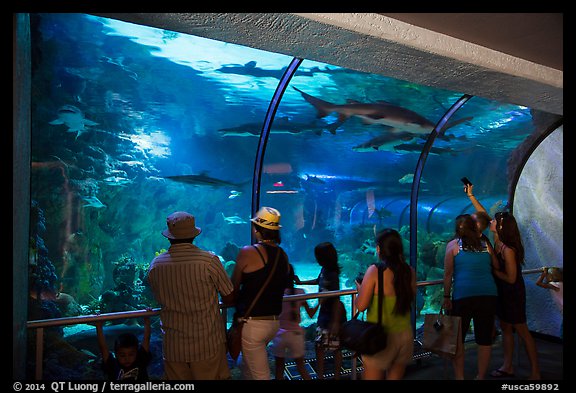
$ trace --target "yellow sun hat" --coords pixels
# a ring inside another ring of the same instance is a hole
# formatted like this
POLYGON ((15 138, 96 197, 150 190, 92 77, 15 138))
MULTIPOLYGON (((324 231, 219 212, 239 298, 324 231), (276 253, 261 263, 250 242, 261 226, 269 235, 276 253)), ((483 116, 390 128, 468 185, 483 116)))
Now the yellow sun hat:
POLYGON ((273 208, 269 207, 261 207, 257 212, 255 217, 251 219, 251 222, 261 227, 273 230, 279 230, 282 226, 279 224, 281 215, 279 211, 273 208))

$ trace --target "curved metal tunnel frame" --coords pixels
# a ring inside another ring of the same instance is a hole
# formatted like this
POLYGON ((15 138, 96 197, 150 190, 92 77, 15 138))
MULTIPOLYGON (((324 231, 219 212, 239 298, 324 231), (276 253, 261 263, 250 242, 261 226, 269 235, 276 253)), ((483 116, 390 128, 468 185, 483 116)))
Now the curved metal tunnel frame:
MULTIPOLYGON (((298 58, 293 58, 283 75, 276 89, 266 113, 256 153, 253 177, 252 194, 251 215, 254 216, 259 208, 261 180, 264 159, 268 140, 276 112, 287 86, 304 59, 298 58)), ((412 187, 410 203, 410 265, 416 270, 417 258, 417 210, 418 196, 420 181, 425 163, 434 141, 438 135, 442 132, 444 127, 455 112, 463 106, 473 96, 465 94, 458 99, 440 119, 429 136, 424 146, 416 165, 412 187)), ((412 323, 413 333, 415 330, 416 310, 412 310, 412 323)), ((251 239, 253 243, 256 240, 253 232, 251 230, 251 239)))
MULTIPOLYGON (((410 247, 409 251, 410 259, 410 265, 417 270, 417 242, 418 214, 417 210, 420 182, 425 164, 436 137, 442 134, 447 123, 454 114, 474 96, 465 93, 450 107, 437 123, 428 137, 416 164, 409 205, 405 206, 400 217, 400 223, 405 212, 409 207, 410 217, 410 247)), ((266 113, 256 153, 253 176, 251 212, 253 217, 260 207, 260 193, 263 164, 268 140, 275 115, 284 93, 289 83, 304 59, 294 57, 290 63, 279 82, 266 113)), ((531 154, 542 141, 552 132, 564 122, 561 118, 537 139, 525 155, 521 166, 517 169, 511 189, 508 209, 512 212, 514 190, 520 176, 521 171, 531 154)), ((413 333, 416 329, 416 310, 414 309, 411 314, 413 333)), ((427 226, 430 225, 431 214, 434 210, 433 208, 427 220, 427 226)), ((251 241, 256 242, 254 234, 251 230, 251 241)), ((449 199, 449 198, 438 203, 434 208, 449 199)))
MULTIPOLYGON (((291 79, 303 60, 299 58, 293 58, 283 75, 275 91, 266 114, 258 144, 254 168, 252 194, 252 205, 251 216, 253 217, 259 208, 260 200, 260 196, 261 178, 264 158, 271 127, 278 107, 285 90, 291 79)), ((255 242, 254 234, 251 230, 251 235, 252 243, 255 242)))
MULTIPOLYGON (((420 188, 420 182, 426 161, 437 136, 443 133, 445 125, 456 112, 474 96, 465 93, 452 105, 440 119, 428 137, 416 164, 410 197, 410 204, 404 207, 399 219, 399 226, 407 209, 410 208, 410 266, 417 270, 418 250, 418 195, 420 188)), ((290 63, 277 86, 267 111, 259 141, 254 164, 254 171, 252 187, 252 216, 254 216, 260 207, 260 191, 262 171, 268 140, 276 112, 287 86, 304 59, 294 57, 290 63)), ((546 137, 563 124, 563 117, 553 124, 535 140, 523 157, 523 161, 517 169, 510 187, 510 195, 508 204, 510 212, 512 212, 515 189, 523 169, 531 154, 546 137)), ((432 214, 437 207, 451 198, 447 198, 437 203, 430 212, 427 221, 427 229, 429 229, 432 214)), ((414 309, 411 316, 413 333, 416 333, 416 310, 414 309)), ((254 235, 251 231, 251 240, 255 241, 254 235)))

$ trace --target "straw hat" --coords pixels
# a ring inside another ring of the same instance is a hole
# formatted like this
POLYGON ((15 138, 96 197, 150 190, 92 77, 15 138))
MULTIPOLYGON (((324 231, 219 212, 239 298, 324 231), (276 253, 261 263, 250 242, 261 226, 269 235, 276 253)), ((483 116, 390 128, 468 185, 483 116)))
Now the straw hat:
POLYGON ((161 234, 170 239, 187 239, 194 238, 201 233, 201 228, 195 226, 195 217, 187 212, 182 211, 178 211, 169 215, 166 220, 168 228, 163 231, 161 234))
POLYGON ((257 212, 255 217, 251 219, 251 222, 261 227, 273 230, 278 230, 282 226, 279 224, 281 215, 279 211, 273 208, 269 207, 261 207, 257 212))

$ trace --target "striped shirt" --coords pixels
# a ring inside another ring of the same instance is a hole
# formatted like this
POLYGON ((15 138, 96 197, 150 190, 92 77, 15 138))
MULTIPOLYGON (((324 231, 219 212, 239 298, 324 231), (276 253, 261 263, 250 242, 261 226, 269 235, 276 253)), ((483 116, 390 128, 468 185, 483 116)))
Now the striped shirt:
POLYGON ((148 274, 148 279, 156 300, 161 304, 160 318, 163 336, 163 356, 166 361, 185 362, 204 360, 215 356, 222 351, 225 343, 225 327, 220 315, 218 293, 226 296, 232 292, 233 286, 218 257, 213 253, 205 251, 190 243, 172 244, 167 251, 157 256, 151 263, 148 274))

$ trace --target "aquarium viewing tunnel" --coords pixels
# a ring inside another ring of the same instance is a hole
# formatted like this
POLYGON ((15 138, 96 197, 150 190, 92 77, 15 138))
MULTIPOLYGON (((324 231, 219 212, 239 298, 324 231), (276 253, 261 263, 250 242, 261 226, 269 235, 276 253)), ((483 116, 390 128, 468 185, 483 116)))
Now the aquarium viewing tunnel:
MULTIPOLYGON (((15 83, 20 87, 14 94, 14 206, 13 305, 14 376, 24 378, 39 377, 37 363, 43 363, 41 379, 100 379, 98 366, 79 369, 72 364, 94 364, 97 351, 94 326, 82 321, 44 329, 43 358, 38 359, 36 330, 24 328, 30 321, 109 314, 157 308, 145 276, 151 260, 170 246, 161 233, 171 212, 184 210, 194 215, 202 233, 193 243, 218 255, 230 275, 239 249, 252 241, 250 219, 260 206, 271 206, 281 211, 282 245, 301 280, 315 279, 321 270, 314 258, 314 247, 321 242, 332 242, 338 250, 342 290, 355 289, 354 278, 376 260, 374 238, 379 230, 392 227, 403 235, 406 260, 417 270, 417 282, 437 284, 419 286, 412 322, 418 338, 425 314, 440 309, 445 246, 454 234, 454 220, 458 215, 475 211, 459 180, 466 176, 474 185, 474 193, 492 217, 498 211, 509 211, 517 217, 526 250, 525 267, 529 330, 553 337, 560 337, 562 315, 535 284, 541 266, 563 267, 563 112, 518 104, 519 100, 417 82, 392 74, 362 71, 320 54, 314 60, 211 38, 209 33, 188 34, 175 20, 147 24, 124 14, 117 19, 94 14, 45 13, 15 15, 15 83)), ((112 330, 142 332, 137 319, 114 318, 107 323, 112 330)), ((153 325, 153 346, 161 352, 160 330, 157 317, 153 325)), ((313 330, 316 320, 302 313, 303 325, 313 330)), ((341 296, 350 316, 351 296, 341 296)), ((317 285, 302 286, 308 294, 318 292, 317 285)), ((160 360, 150 374, 162 375, 160 360)))

